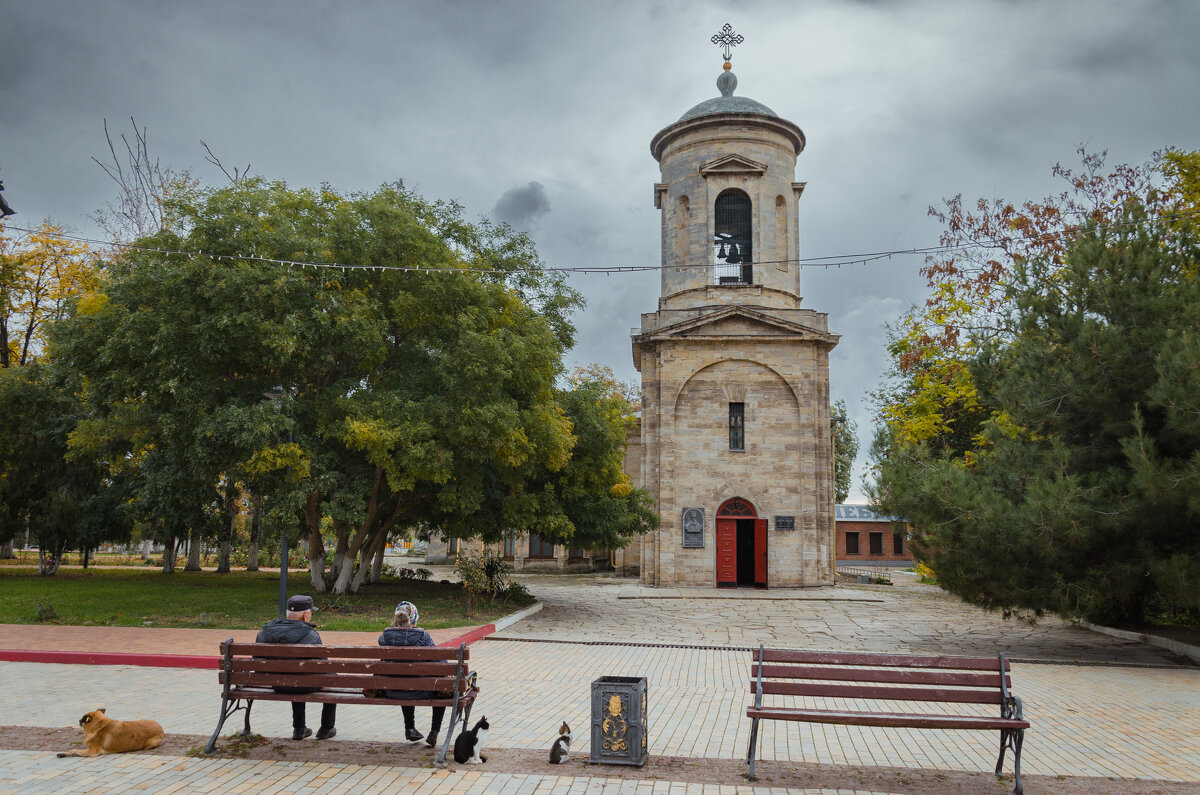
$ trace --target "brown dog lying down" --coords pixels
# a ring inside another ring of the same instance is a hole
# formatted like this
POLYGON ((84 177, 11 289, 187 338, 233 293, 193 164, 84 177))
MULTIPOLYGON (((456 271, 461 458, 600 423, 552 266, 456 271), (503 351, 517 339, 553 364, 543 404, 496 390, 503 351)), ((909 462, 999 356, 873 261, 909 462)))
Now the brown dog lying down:
POLYGON ((155 748, 163 742, 164 734, 161 725, 152 720, 119 721, 110 718, 105 714, 106 710, 102 708, 82 716, 78 723, 84 728, 86 750, 75 750, 57 753, 58 757, 78 756, 91 757, 103 754, 125 752, 155 748))

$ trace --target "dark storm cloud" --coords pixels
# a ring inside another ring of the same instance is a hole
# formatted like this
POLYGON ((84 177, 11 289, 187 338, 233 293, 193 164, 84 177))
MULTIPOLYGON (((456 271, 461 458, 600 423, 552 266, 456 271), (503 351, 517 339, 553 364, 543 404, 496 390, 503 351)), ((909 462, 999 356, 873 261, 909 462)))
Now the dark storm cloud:
POLYGON ((550 212, 551 207, 542 182, 532 181, 527 184, 509 189, 502 195, 493 208, 493 216, 496 220, 507 223, 517 229, 527 230, 533 222, 550 212))

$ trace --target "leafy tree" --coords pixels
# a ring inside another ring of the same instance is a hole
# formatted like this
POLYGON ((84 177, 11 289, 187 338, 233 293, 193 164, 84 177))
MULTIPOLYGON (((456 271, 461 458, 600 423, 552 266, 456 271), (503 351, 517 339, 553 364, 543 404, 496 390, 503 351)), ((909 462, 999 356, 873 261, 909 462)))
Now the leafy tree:
POLYGON ((236 483, 265 496, 266 523, 299 523, 307 540, 314 589, 357 590, 389 532, 420 524, 448 536, 496 538, 505 528, 527 529, 564 540, 575 535, 613 541, 647 526, 645 498, 629 489, 612 457, 622 449, 625 414, 598 397, 590 407, 571 407, 553 385, 573 336, 568 314, 580 301, 559 276, 543 271, 529 240, 507 228, 467 223, 458 205, 426 202, 397 184, 346 197, 326 188, 312 192, 248 177, 227 188, 185 192, 171 201, 186 237, 167 230, 143 241, 153 248, 204 251, 204 256, 168 255, 136 249, 113 263, 104 290, 81 301, 79 312, 55 335, 55 353, 83 375, 92 416, 71 439, 77 456, 100 456, 133 477, 135 510, 143 520, 161 516, 168 538, 205 524, 238 501, 224 496, 236 483), (249 251, 262 258, 355 264, 369 269, 308 268, 236 259, 249 251), (578 530, 607 517, 614 522, 602 530, 578 530), (277 405, 262 395, 283 384, 277 405), (579 490, 593 487, 604 493, 591 501, 579 490), (335 550, 328 572, 325 543, 335 550))
POLYGON ((857 424, 849 419, 847 406, 844 399, 838 399, 832 406, 833 421, 832 428, 835 478, 835 501, 840 504, 846 500, 849 494, 853 471, 853 465, 858 452, 857 424))
POLYGON ((610 367, 594 363, 589 365, 576 367, 567 375, 567 384, 573 388, 589 383, 598 383, 604 386, 609 396, 623 401, 625 414, 631 416, 641 408, 640 387, 635 383, 617 378, 610 367))
POLYGON ((52 368, 34 363, 23 367, 0 368, 0 426, 6 430, 0 436, 0 540, 7 541, 27 533, 39 543, 39 568, 42 574, 55 574, 66 549, 79 549, 86 554, 100 542, 128 536, 129 528, 119 517, 121 482, 104 479, 104 469, 93 461, 67 461, 67 438, 79 420, 82 407, 69 387, 58 378, 52 368))
POLYGON ((22 239, 9 236, 0 222, 0 367, 26 365, 42 356, 47 325, 64 316, 70 299, 95 288, 100 275, 94 259, 88 255, 86 246, 64 239, 62 228, 45 220, 39 228, 22 239))
POLYGON ((871 493, 877 508, 906 516, 923 535, 913 549, 937 571, 941 584, 972 602, 1007 610, 1049 611, 1107 621, 1136 622, 1157 611, 1200 611, 1195 528, 1200 509, 1194 498, 1200 441, 1190 420, 1200 409, 1196 382, 1198 307, 1195 231, 1197 154, 1169 153, 1157 161, 1151 173, 1119 167, 1110 177, 1075 181, 1073 195, 1026 207, 1045 226, 1021 253, 997 260, 988 277, 1003 294, 981 308, 955 310, 957 319, 978 322, 962 337, 898 335, 892 342, 901 378, 882 394, 884 420, 872 449, 877 477, 871 493), (1048 234, 1049 219, 1087 206, 1080 197, 1095 200, 1094 210, 1070 236, 1048 234))

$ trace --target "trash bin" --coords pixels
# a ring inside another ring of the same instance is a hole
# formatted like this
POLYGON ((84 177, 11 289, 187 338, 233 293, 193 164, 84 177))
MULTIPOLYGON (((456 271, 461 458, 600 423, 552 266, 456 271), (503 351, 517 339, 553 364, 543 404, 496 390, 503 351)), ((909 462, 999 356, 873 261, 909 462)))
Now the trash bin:
POLYGON ((647 759, 647 682, 645 677, 609 677, 600 677, 592 682, 591 737, 590 763, 643 766, 647 759))

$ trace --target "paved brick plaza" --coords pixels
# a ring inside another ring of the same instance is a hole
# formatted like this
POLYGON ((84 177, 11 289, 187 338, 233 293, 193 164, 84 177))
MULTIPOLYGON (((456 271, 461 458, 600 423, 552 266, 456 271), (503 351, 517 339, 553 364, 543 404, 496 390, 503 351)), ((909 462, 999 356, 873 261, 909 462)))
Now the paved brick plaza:
MULTIPOLYGON (((930 589, 845 588, 718 595, 711 591, 647 591, 624 581, 598 586, 596 577, 526 578, 546 604, 544 611, 471 648, 483 689, 475 714, 487 714, 493 725, 488 744, 495 748, 545 749, 563 718, 576 727, 576 754, 587 753, 589 682, 601 675, 645 675, 649 681, 651 755, 723 759, 744 758, 750 727, 744 716, 748 654, 743 651, 651 645, 750 646, 757 640, 793 647, 987 654, 1003 649, 1019 660, 1013 667, 1015 687, 1033 724, 1025 745, 1023 773, 1200 782, 1200 669, 1181 664, 1156 648, 1119 640, 1051 620, 1032 628, 1001 621, 930 589)), ((65 791, 72 783, 82 789, 101 768, 126 782, 106 781, 113 791, 130 789, 195 791, 203 780, 219 791, 346 791, 371 782, 404 792, 709 792, 700 785, 623 781, 604 778, 605 769, 571 763, 562 777, 487 773, 485 768, 434 775, 430 770, 133 755, 96 760, 56 760, 41 752, 5 751, 0 752, 0 792, 65 791), (285 788, 264 789, 263 780, 287 781, 285 788)), ((105 705, 114 717, 155 717, 172 734, 209 734, 215 724, 220 692, 213 671, 135 667, 0 663, 9 696, 0 706, 0 725, 73 726, 83 712, 105 705)), ((979 772, 994 766, 996 738, 991 732, 916 731, 766 722, 761 751, 762 759, 979 772)), ((350 740, 396 741, 399 718, 393 709, 341 708, 336 742, 350 740)), ((286 704, 256 704, 254 729, 269 736, 284 737, 290 728, 286 704)))

